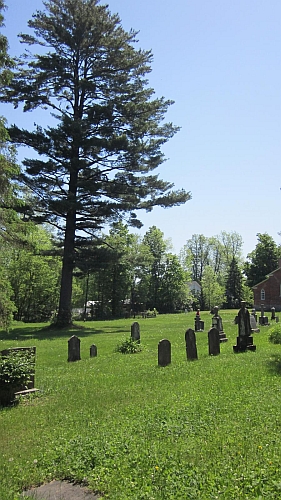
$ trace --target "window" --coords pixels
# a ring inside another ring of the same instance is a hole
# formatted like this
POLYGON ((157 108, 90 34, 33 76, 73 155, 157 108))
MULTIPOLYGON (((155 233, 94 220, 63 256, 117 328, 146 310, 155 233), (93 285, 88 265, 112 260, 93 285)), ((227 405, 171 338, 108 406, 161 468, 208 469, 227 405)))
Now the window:
POLYGON ((261 289, 261 300, 264 301, 265 299, 265 293, 264 289, 261 289))

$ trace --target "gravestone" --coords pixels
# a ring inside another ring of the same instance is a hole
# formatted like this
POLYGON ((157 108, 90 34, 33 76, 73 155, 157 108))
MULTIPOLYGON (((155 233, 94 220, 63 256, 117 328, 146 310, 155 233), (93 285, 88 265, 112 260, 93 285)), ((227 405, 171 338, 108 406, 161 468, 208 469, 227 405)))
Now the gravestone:
POLYGON ((80 354, 80 340, 77 336, 73 335, 68 341, 68 360, 69 362, 73 362, 81 359, 80 354))
POLYGON ((171 362, 171 345, 170 341, 166 339, 162 339, 159 343, 158 346, 158 365, 163 367, 169 365, 171 362))
POLYGON ((233 351, 237 353, 240 352, 244 352, 247 350, 255 351, 256 347, 253 343, 253 338, 251 334, 252 332, 250 321, 250 315, 248 310, 247 310, 245 301, 241 301, 241 307, 236 318, 236 323, 238 326, 238 330, 237 345, 233 347, 233 351))
POLYGON ((186 351, 187 359, 189 360, 193 360, 198 359, 197 349, 196 342, 196 337, 193 329, 188 329, 185 334, 186 351))
POLYGON ((255 308, 253 308, 252 311, 251 315, 254 316, 256 323, 257 321, 257 316, 255 308))
POLYGON ((209 354, 210 355, 216 355, 220 354, 220 342, 219 331, 217 328, 213 327, 209 330, 208 334, 209 354))
POLYGON ((219 332, 220 343, 221 342, 227 342, 228 340, 224 331, 223 330, 222 318, 221 317, 218 313, 219 309, 218 306, 215 306, 213 310, 214 311, 214 315, 212 318, 212 328, 216 328, 219 332))
POLYGON ((201 320, 200 315, 200 311, 198 308, 195 318, 195 332, 204 331, 204 321, 201 320))
POLYGON ((251 330, 258 333, 259 331, 260 333, 260 329, 257 326, 256 319, 255 315, 251 314, 250 316, 250 320, 251 330))
POLYGON ((268 326, 268 317, 264 315, 264 306, 265 305, 261 304, 261 316, 259 318, 259 324, 262 326, 268 326))
POLYGON ((97 347, 94 343, 92 346, 91 344, 90 351, 90 357, 97 357, 97 347))
POLYGON ((131 336, 132 340, 136 341, 136 342, 140 343, 140 327, 138 322, 134 322, 131 326, 131 336))

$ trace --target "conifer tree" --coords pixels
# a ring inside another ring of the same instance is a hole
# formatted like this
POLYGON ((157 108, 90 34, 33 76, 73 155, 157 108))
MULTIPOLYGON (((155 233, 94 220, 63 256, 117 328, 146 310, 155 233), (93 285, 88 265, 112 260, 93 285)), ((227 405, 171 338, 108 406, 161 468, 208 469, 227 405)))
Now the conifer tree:
POLYGON ((21 66, 15 71, 13 80, 2 95, 2 101, 11 102, 16 106, 22 103, 24 112, 40 108, 51 115, 48 128, 38 125, 32 130, 22 130, 15 125, 10 128, 10 135, 15 144, 26 145, 33 149, 39 156, 24 161, 22 179, 33 191, 37 198, 37 205, 32 218, 38 222, 48 222, 54 224, 62 233, 64 246, 58 325, 65 326, 71 323, 72 281, 76 247, 87 242, 99 228, 122 217, 138 228, 141 224, 135 212, 141 209, 149 211, 155 206, 169 207, 186 202, 191 196, 184 190, 174 191, 172 183, 161 180, 154 171, 165 160, 160 147, 178 131, 173 124, 164 122, 165 113, 172 102, 163 98, 155 98, 153 89, 149 88, 146 75, 151 71, 152 53, 136 48, 136 31, 126 32, 122 27, 118 15, 110 13, 107 6, 99 4, 99 0, 50 0, 43 2, 45 10, 36 12, 28 24, 32 34, 21 34, 21 41, 29 45, 29 50, 21 60, 21 66))

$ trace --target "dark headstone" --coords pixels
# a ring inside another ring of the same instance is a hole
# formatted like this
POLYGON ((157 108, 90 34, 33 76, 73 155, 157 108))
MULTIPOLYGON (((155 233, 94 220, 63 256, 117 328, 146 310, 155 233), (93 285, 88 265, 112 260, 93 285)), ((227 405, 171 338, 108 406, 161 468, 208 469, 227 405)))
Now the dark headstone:
POLYGON ((140 327, 138 322, 134 322, 131 326, 131 338, 135 341, 139 343, 140 343, 140 327))
POLYGON ((185 334, 186 351, 187 359, 189 360, 193 360, 198 359, 196 341, 196 337, 193 329, 188 329, 185 334))
POLYGON ((195 319, 195 331, 198 332, 200 331, 204 331, 204 321, 201 320, 200 315, 196 314, 195 319))
POLYGON ((271 310, 271 320, 274 320, 275 322, 276 318, 275 311, 275 307, 272 307, 271 310))
POLYGON ((91 344, 90 351, 90 357, 96 357, 97 355, 97 347, 94 343, 92 346, 91 344))
POLYGON ((223 326, 222 319, 218 312, 219 310, 218 306, 215 306, 213 310, 214 314, 214 315, 212 318, 212 328, 216 328, 219 332, 220 343, 221 342, 227 342, 228 340, 224 331, 223 330, 223 326))
POLYGON ((245 301, 241 301, 241 307, 238 313, 236 321, 238 326, 238 330, 237 345, 233 347, 234 352, 238 353, 239 352, 245 352, 246 350, 250 350, 255 351, 256 347, 253 343, 253 338, 251 335, 252 331, 251 327, 249 310, 247 310, 245 301))
POLYGON ((171 362, 171 345, 170 341, 166 339, 162 339, 159 343, 158 346, 158 365, 163 367, 169 365, 171 362))
POLYGON ((69 362, 73 362, 81 359, 80 354, 80 339, 74 335, 68 341, 68 360, 69 362))
POLYGON ((216 355, 220 354, 220 342, 219 331, 218 329, 213 327, 209 330, 208 334, 209 354, 210 355, 216 355))

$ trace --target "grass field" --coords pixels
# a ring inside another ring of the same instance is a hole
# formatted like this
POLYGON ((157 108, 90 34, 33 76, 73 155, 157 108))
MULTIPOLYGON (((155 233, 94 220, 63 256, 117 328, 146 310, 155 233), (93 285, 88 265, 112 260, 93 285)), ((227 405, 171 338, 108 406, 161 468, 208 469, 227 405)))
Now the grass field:
POLYGON ((55 479, 67 479, 85 483, 111 500, 224 499, 281 499, 281 346, 268 343, 268 327, 253 335, 257 351, 235 354, 232 347, 236 343, 237 327, 233 322, 236 311, 220 311, 229 341, 221 345, 221 354, 213 358, 208 355, 207 332, 211 325, 211 314, 202 312, 201 317, 205 322, 205 331, 196 333, 199 360, 190 362, 186 359, 184 335, 187 328, 194 328, 194 313, 159 316, 155 318, 139 319, 143 349, 141 353, 126 355, 114 352, 116 344, 129 335, 132 319, 85 323, 83 328, 64 332, 48 331, 41 325, 16 324, 10 334, 0 333, 0 350, 8 347, 36 345, 37 349, 35 386, 41 390, 38 396, 20 402, 17 406, 0 409, 0 500, 18 500, 23 489, 55 479), (162 338, 170 339, 172 346, 172 364, 164 368, 157 367, 157 345, 162 338), (81 339, 81 362, 67 363, 67 341, 74 333, 81 339), (92 343, 97 345, 98 358, 90 358, 89 350, 92 343))

